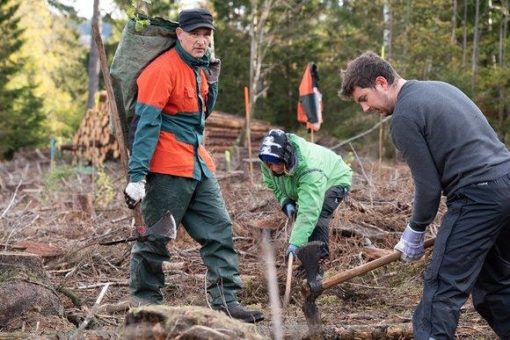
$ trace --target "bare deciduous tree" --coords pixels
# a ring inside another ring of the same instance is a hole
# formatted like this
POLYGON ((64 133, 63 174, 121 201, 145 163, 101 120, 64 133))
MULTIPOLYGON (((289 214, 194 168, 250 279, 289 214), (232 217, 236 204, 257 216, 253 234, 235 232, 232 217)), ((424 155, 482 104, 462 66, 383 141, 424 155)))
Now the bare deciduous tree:
POLYGON ((478 68, 479 45, 480 37, 480 0, 476 0, 475 11, 475 21, 474 26, 473 43, 472 60, 471 65, 472 73, 471 84, 471 88, 473 93, 475 92, 475 88, 478 68))
MULTIPOLYGON (((97 48, 95 44, 93 39, 91 37, 90 46, 90 53, 88 67, 88 88, 87 109, 93 108, 95 103, 95 95, 98 89, 99 73, 99 58, 97 48)), ((93 4, 93 8, 92 25, 97 22, 100 25, 100 17, 99 8, 100 0, 94 0, 93 4)))
POLYGON ((385 0, 383 10, 384 25, 383 38, 383 44, 384 50, 386 54, 386 59, 391 60, 392 56, 392 24, 393 18, 390 0, 385 0))
MULTIPOLYGON (((281 23, 286 17, 286 13, 291 7, 282 0, 250 0, 251 9, 250 22, 249 26, 250 48, 249 88, 248 111, 248 117, 254 116, 254 108, 258 98, 268 90, 268 86, 263 86, 264 76, 274 67, 270 65, 264 65, 264 60, 274 40, 274 33, 281 23), (270 28, 267 23, 272 10, 280 7, 284 8, 283 13, 278 21, 270 28)), ((250 141, 250 119, 246 119, 246 139, 250 141)))
MULTIPOLYGON (((510 17, 509 13, 510 11, 509 5, 510 5, 508 0, 501 0, 501 16, 502 16, 499 33, 498 56, 499 63, 499 67, 504 68, 505 66, 505 57, 506 43, 508 32, 508 24, 510 17)), ((508 114, 507 109, 508 106, 507 101, 507 90, 505 86, 501 86, 499 90, 498 120, 501 136, 504 142, 506 142, 506 137, 508 133, 505 128, 505 123, 508 118, 508 114)))
POLYGON ((463 27, 463 32, 462 51, 463 51, 462 58, 462 67, 464 67, 466 63, 467 55, 467 16, 468 10, 467 12, 468 6, 468 0, 464 0, 463 17, 462 23, 463 27))
POLYGON ((454 44, 458 43, 457 42, 456 36, 457 22, 457 16, 458 4, 457 0, 452 0, 452 17, 451 21, 452 23, 451 42, 454 44))

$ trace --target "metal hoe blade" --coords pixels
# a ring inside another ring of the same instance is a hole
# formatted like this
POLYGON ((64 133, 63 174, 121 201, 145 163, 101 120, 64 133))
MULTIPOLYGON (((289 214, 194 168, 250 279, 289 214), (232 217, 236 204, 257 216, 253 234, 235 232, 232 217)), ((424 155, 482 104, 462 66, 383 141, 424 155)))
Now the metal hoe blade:
MULTIPOLYGON (((318 257, 313 254, 318 254, 318 246, 315 241, 304 245, 298 249, 298 257, 302 262, 304 268, 307 273, 307 284, 302 286, 302 291, 305 298, 303 309, 312 337, 320 337, 321 327, 320 314, 317 306, 315 302, 317 298, 324 290, 353 278, 367 273, 375 269, 400 259, 401 253, 397 251, 349 270, 344 271, 337 274, 324 280, 317 279, 317 271, 319 266, 318 261, 318 257)), ((436 238, 425 240, 424 248, 432 247, 436 238)))
POLYGON ((321 317, 319 309, 315 303, 316 297, 309 296, 311 295, 307 296, 303 305, 303 313, 305 314, 306 322, 308 325, 308 329, 311 335, 319 335, 321 332, 321 317))
POLYGON ((167 211, 154 225, 149 228, 147 228, 145 234, 140 236, 157 235, 167 237, 175 241, 176 235, 176 223, 170 211, 167 211))
POLYGON ((302 265, 306 272, 307 284, 303 287, 302 292, 305 297, 305 301, 302 309, 304 313, 309 329, 311 336, 319 336, 321 332, 321 326, 320 313, 315 302, 317 297, 322 293, 322 283, 318 278, 320 253, 320 249, 322 242, 314 241, 306 244, 298 248, 297 255, 300 260, 302 265))

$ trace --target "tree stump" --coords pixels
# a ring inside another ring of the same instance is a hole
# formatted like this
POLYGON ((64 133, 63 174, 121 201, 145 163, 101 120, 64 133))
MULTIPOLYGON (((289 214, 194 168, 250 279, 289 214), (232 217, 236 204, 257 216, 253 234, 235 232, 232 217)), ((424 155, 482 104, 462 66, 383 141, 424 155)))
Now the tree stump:
POLYGON ((126 327, 123 336, 124 339, 156 338, 157 339, 209 339, 213 340, 226 339, 264 339, 257 332, 255 325, 248 324, 234 319, 231 319, 223 313, 202 307, 194 306, 187 306, 173 307, 162 305, 152 305, 131 309, 126 316, 125 323, 126 327))
POLYGON ((58 296, 51 286, 46 273, 44 270, 42 261, 40 257, 36 255, 24 253, 6 252, 0 252, 0 327, 5 327, 9 321, 24 315, 26 313, 35 311, 43 315, 63 315, 63 309, 58 296))
POLYGON ((91 193, 83 193, 75 195, 75 209, 84 213, 87 217, 91 218, 95 218, 96 214, 94 204, 94 195, 91 193))

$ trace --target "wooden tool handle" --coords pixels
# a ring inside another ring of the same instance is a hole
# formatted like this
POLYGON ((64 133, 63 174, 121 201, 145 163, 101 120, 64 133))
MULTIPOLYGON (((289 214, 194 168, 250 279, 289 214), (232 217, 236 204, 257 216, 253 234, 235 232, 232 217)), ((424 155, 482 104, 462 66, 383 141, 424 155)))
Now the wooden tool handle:
MULTIPOLYGON (((93 33, 93 37, 97 47, 100 62, 100 66, 103 76, 108 98, 108 101, 115 131, 115 135, 120 151, 121 164, 127 178, 128 176, 128 154, 123 133, 123 131, 115 99, 114 92, 108 66, 104 45, 101 36, 98 23, 94 22, 92 25, 93 33)), ((133 215, 135 227, 143 226, 144 224, 141 212, 140 203, 133 209, 133 215)))
MULTIPOLYGON (((327 279, 322 282, 322 289, 324 290, 333 286, 341 283, 346 281, 350 279, 364 274, 385 265, 400 259, 401 252, 395 251, 390 254, 362 265, 343 272, 337 274, 327 279)), ((435 238, 425 241, 424 246, 426 248, 430 247, 434 244, 435 238)))
POLYGON ((294 258, 292 253, 289 253, 288 258, 287 276, 286 281, 286 285, 283 303, 283 307, 285 308, 288 304, 290 299, 290 294, 292 278, 293 262, 293 258, 294 258))

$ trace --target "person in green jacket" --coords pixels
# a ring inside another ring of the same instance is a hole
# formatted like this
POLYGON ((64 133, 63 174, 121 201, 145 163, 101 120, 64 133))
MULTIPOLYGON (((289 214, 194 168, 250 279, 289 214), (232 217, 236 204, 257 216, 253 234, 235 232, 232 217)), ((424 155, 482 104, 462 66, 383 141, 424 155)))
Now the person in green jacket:
POLYGON ((289 240, 286 256, 291 253, 296 257, 297 248, 310 241, 322 241, 320 259, 327 259, 329 255, 329 222, 333 213, 350 189, 352 181, 352 170, 342 159, 339 155, 324 147, 307 141, 296 135, 277 129, 272 129, 263 139, 259 153, 259 157, 263 163, 261 167, 264 185, 272 190, 286 216, 296 218, 289 240))

